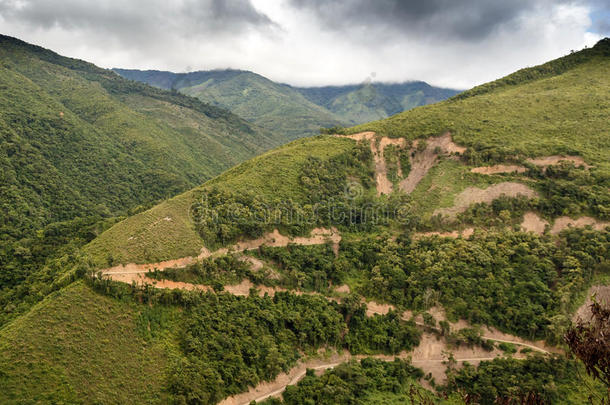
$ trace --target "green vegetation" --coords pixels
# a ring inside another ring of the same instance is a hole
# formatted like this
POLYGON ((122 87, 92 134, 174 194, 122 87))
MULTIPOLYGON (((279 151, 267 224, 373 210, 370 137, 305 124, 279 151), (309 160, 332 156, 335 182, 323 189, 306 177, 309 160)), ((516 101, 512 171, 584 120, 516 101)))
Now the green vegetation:
POLYGON ((146 211, 127 218, 107 230, 85 247, 84 251, 96 267, 107 267, 122 263, 147 263, 189 256, 197 256, 204 245, 196 231, 190 215, 190 209, 193 199, 193 192, 189 191, 166 201, 146 211))
MULTIPOLYGON (((277 265, 281 276, 279 282, 282 286, 327 292, 331 284, 349 283, 353 290, 367 297, 409 309, 425 310, 435 305, 443 305, 450 319, 465 319, 474 324, 493 325, 505 331, 529 338, 545 338, 554 344, 559 343, 569 321, 570 305, 589 284, 595 274, 608 274, 608 262, 610 258, 608 232, 575 229, 565 231, 561 240, 508 231, 477 235, 469 240, 457 239, 429 238, 411 241, 406 237, 393 242, 383 237, 366 237, 354 242, 342 242, 338 258, 329 247, 290 246, 286 248, 260 248, 259 256, 277 265)), ((466 343, 481 343, 466 336, 466 343)))
POLYGON ((537 237, 530 234, 508 232, 483 234, 467 241, 462 239, 427 238, 411 242, 393 243, 385 239, 367 238, 361 241, 342 245, 340 262, 344 260, 343 268, 352 269, 351 279, 357 284, 357 291, 368 297, 409 308, 424 310, 439 303, 445 308, 450 319, 465 319, 474 324, 493 325, 505 331, 530 338, 545 338, 554 343, 558 343, 569 321, 569 304, 588 284, 596 272, 608 273, 608 232, 601 233, 589 230, 575 229, 564 233, 564 239, 559 242, 550 237, 537 237))
POLYGON ((366 318, 364 306, 357 302, 338 304, 319 296, 306 295, 300 296, 289 293, 277 293, 274 297, 264 296, 237 297, 233 295, 134 288, 124 284, 93 278, 92 283, 94 289, 122 300, 134 300, 146 302, 151 306, 154 323, 162 328, 173 327, 180 348, 168 374, 167 387, 177 403, 214 403, 227 396, 241 392, 261 381, 273 379, 278 373, 288 371, 300 356, 300 352, 313 353, 321 347, 345 348, 354 353, 381 353, 395 354, 403 350, 410 350, 419 343, 420 333, 413 322, 402 321, 393 313, 372 318, 366 318), (157 306, 171 308, 178 304, 185 310, 180 315, 180 322, 171 322, 158 315, 166 312, 157 306))
POLYGON ((113 221, 111 217, 132 213, 139 206, 147 206, 195 186, 237 163, 281 143, 281 139, 252 125, 229 112, 180 94, 176 94, 126 80, 111 72, 82 61, 63 57, 45 49, 27 44, 11 37, 0 36, 0 208, 0 308, 15 307, 31 287, 27 279, 43 269, 46 263, 82 246, 93 239, 113 221))
POLYGON ((289 140, 312 135, 318 132, 319 128, 346 123, 330 111, 306 99, 298 90, 287 85, 276 83, 257 74, 245 71, 225 70, 176 74, 169 72, 151 72, 132 70, 115 69, 113 70, 124 77, 166 89, 174 89, 182 93, 199 99, 206 103, 227 109, 239 116, 289 140))
POLYGON ((409 139, 438 134, 450 129, 455 141, 472 149, 472 164, 479 164, 490 158, 510 155, 533 156, 545 156, 557 154, 579 154, 597 170, 607 175, 610 168, 608 158, 607 118, 610 107, 610 40, 606 39, 599 42, 594 48, 586 49, 568 57, 546 64, 551 68, 539 67, 526 69, 491 84, 485 85, 440 103, 411 110, 385 120, 364 124, 348 130, 353 133, 368 130, 395 137, 403 136, 409 139))
POLYGON ((558 356, 550 357, 544 357, 540 355, 533 355, 524 360, 518 360, 510 358, 497 358, 492 361, 484 361, 477 367, 467 364, 461 369, 450 373, 450 377, 445 389, 447 393, 458 392, 467 393, 474 403, 479 403, 483 405, 501 403, 521 403, 528 400, 541 403, 582 404, 588 402, 590 392, 585 387, 589 387, 600 396, 604 394, 604 389, 602 385, 587 378, 582 366, 574 361, 558 356))
POLYGON ((459 92, 455 90, 432 87, 425 82, 411 82, 394 84, 376 83, 365 83, 357 85, 297 88, 306 98, 319 105, 324 107, 349 124, 354 125, 391 116, 398 113, 420 106, 434 103, 450 97, 459 92))
POLYGON ((253 72, 234 70, 216 70, 177 74, 171 72, 112 69, 117 73, 128 79, 134 80, 167 90, 174 90, 228 110, 274 133, 293 139, 316 134, 321 127, 330 127, 338 125, 353 125, 388 117, 394 114, 419 106, 443 100, 456 94, 455 90, 436 88, 422 82, 413 82, 398 84, 367 83, 358 85, 300 88, 274 82, 253 72))
POLYGON ((258 251, 258 256, 273 264, 277 268, 281 278, 276 282, 281 286, 293 289, 299 289, 307 291, 328 292, 331 286, 341 284, 344 276, 341 272, 339 263, 335 263, 335 256, 331 246, 327 245, 311 246, 304 246, 290 245, 285 248, 278 248, 262 246, 258 251))
POLYGON ((164 402, 166 395, 162 390, 168 363, 167 348, 157 341, 147 342, 138 331, 139 313, 145 309, 132 303, 118 301, 95 293, 80 281, 50 296, 27 314, 11 323, 0 331, 0 403, 104 403, 164 402))
POLYGON ((265 405, 336 404, 377 404, 381 403, 420 404, 424 403, 424 399, 432 401, 434 396, 416 383, 417 379, 423 377, 423 372, 404 361, 398 359, 392 362, 388 362, 371 358, 365 358, 359 362, 353 361, 340 365, 320 376, 316 376, 313 371, 309 370, 304 379, 294 386, 288 386, 281 399, 270 399, 261 403, 265 405), (390 397, 395 402, 389 402, 390 397))
MULTIPOLYGON (((275 139, 227 112, 182 95, 124 80, 110 72, 11 40, 2 38, 0 74, 3 145, 3 234, 0 306, 0 402, 111 403, 213 403, 290 369, 300 356, 316 354, 322 348, 368 355, 412 350, 421 340, 415 322, 401 320, 398 311, 367 318, 362 297, 422 314, 425 326, 438 327, 448 343, 492 348, 477 326, 488 325, 525 337, 559 345, 575 307, 592 281, 610 277, 609 230, 569 229, 557 235, 516 232, 515 227, 526 210, 534 210, 549 220, 565 214, 609 218, 607 114, 609 107, 607 41, 549 68, 536 68, 464 96, 346 131, 369 129, 409 140, 452 129, 456 141, 471 148, 462 159, 441 157, 412 194, 376 195, 373 161, 368 145, 328 135, 298 140, 232 168, 204 184, 148 209, 151 203, 206 180, 226 166, 274 143, 275 139), (145 263, 197 255, 203 249, 230 245, 241 238, 255 238, 276 227, 286 235, 304 235, 317 226, 337 226, 342 237, 338 254, 331 245, 261 248, 253 254, 265 260, 277 278, 264 280, 236 255, 215 257, 182 269, 151 273, 151 277, 209 284, 218 292, 168 290, 116 282, 92 276, 95 270, 127 262, 145 263), (540 199, 500 197, 489 204, 472 204, 452 225, 478 227, 470 238, 424 237, 413 232, 450 226, 429 215, 435 208, 452 206, 456 195, 470 186, 483 187, 506 180, 519 181, 539 191, 540 199), (223 293, 223 286, 244 280, 322 293, 235 296, 223 293), (594 168, 581 169, 569 164, 542 170, 527 163, 525 157, 552 153, 579 154, 594 168), (499 162, 521 163, 529 168, 525 173, 487 176, 470 172, 471 166, 499 162), (448 321, 437 322, 427 310, 442 306, 450 321, 464 319, 473 326, 451 334, 448 321), (352 292, 339 303, 322 296, 344 282, 352 292), (308 220, 265 221, 283 210, 308 220), (377 223, 368 216, 369 207, 392 212, 377 223), (216 166, 217 150, 213 144, 234 158, 216 166)), ((531 398, 582 404, 578 365, 569 359, 533 357, 524 361, 501 359, 456 371, 449 360, 450 381, 444 389, 450 403, 460 403, 464 393, 484 403, 531 398)), ((329 402, 378 403, 440 402, 413 382, 421 374, 407 363, 366 360, 345 365, 318 377, 309 373, 302 383, 286 391, 285 403, 329 402)), ((409 172, 408 154, 390 147, 385 156, 391 182, 398 182, 398 168, 409 172)), ((510 344, 499 348, 512 353, 510 344)))

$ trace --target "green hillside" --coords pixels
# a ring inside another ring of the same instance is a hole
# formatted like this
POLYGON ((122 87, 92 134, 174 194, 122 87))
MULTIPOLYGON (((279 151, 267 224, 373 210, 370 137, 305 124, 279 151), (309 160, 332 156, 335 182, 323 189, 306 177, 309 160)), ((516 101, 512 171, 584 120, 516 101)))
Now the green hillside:
POLYGON ((608 92, 610 85, 610 40, 604 39, 591 49, 586 49, 537 67, 524 69, 499 80, 474 88, 443 102, 399 114, 388 119, 361 125, 350 129, 349 133, 369 130, 390 136, 413 138, 451 131, 456 142, 474 149, 479 159, 502 162, 508 155, 535 156, 566 154, 577 154, 606 174, 610 168, 608 156, 609 139, 607 122, 610 103, 608 92))
POLYGON ((109 217, 122 215, 141 205, 147 206, 200 184, 237 163, 280 144, 281 139, 226 111, 186 96, 161 90, 124 79, 112 72, 82 61, 63 57, 45 49, 5 36, 0 36, 0 178, 0 204, 2 215, 0 225, 0 307, 17 300, 13 292, 5 291, 18 285, 68 244, 79 245, 90 240, 105 227, 109 217))
POLYGON ((180 74, 161 71, 146 71, 122 69, 113 69, 124 77, 165 89, 175 89, 182 93, 196 97, 205 102, 225 108, 246 119, 275 133, 283 134, 292 139, 317 133, 320 128, 341 125, 354 125, 386 117, 415 107, 440 101, 457 94, 455 90, 436 88, 422 82, 411 82, 396 84, 373 83, 358 85, 315 87, 297 87, 276 83, 252 72, 235 70, 226 70, 204 71, 180 74))
POLYGON ((31 283, 31 293, 46 297, 26 313, 0 328, 0 402, 164 403, 189 404, 217 403, 228 396, 243 393, 294 368, 299 359, 336 367, 325 373, 303 370, 303 380, 269 403, 467 403, 468 397, 482 403, 524 403, 533 397, 560 404, 583 404, 591 393, 604 396, 605 387, 586 376, 579 361, 563 356, 563 336, 590 286, 610 280, 610 194, 608 118, 610 114, 610 40, 540 67, 531 68, 432 106, 419 107, 388 119, 344 130, 352 134, 371 129, 358 140, 329 134, 296 140, 238 165, 199 186, 110 226, 82 249, 64 255, 31 283), (184 266, 137 275, 134 265, 121 274, 118 265, 194 257, 201 253, 201 260, 183 260, 184 266), (239 251, 239 241, 253 241, 276 229, 294 242, 239 251), (335 229, 341 239, 311 243, 306 237, 318 228, 335 229), (525 215, 534 215, 543 224, 542 229, 525 232, 525 215), (435 350, 457 352, 445 362, 425 355, 435 350), (553 230, 571 218, 586 222, 553 230), (544 166, 527 158, 545 158, 553 163, 544 166), (403 185, 419 175, 407 192, 403 185), (127 366, 111 364, 124 358, 127 366))
POLYGON ((118 73, 129 79, 140 81, 163 88, 175 89, 184 94, 195 97, 205 102, 227 109, 243 118, 277 134, 281 134, 291 140, 317 133, 321 127, 330 127, 346 123, 326 109, 311 102, 290 86, 276 83, 252 72, 234 70, 198 72, 183 74, 173 74, 169 72, 140 71, 113 69, 118 73), (167 80, 169 75, 173 77, 172 81, 167 80))
POLYGON ((411 82, 391 84, 379 83, 365 83, 360 85, 313 87, 298 88, 298 91, 311 101, 326 108, 344 121, 351 125, 355 125, 384 118, 421 106, 435 103, 456 95, 460 91, 434 87, 424 82, 411 82))

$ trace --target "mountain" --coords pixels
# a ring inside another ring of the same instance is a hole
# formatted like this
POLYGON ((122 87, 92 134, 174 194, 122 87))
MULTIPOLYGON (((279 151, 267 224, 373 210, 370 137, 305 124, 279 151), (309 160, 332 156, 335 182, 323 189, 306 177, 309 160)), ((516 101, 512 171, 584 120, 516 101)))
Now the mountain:
POLYGON ((276 83, 252 72, 232 70, 218 71, 206 71, 183 74, 165 72, 114 69, 114 71, 126 78, 147 83, 158 87, 177 90, 181 93, 195 97, 205 102, 227 109, 251 122, 276 134, 281 134, 290 140, 320 132, 320 128, 342 125, 342 121, 328 110, 311 102, 292 87, 276 83))
POLYGON ((224 70, 202 71, 182 74, 160 71, 147 71, 120 69, 115 68, 114 71, 126 78, 165 89, 174 89, 180 92, 200 99, 205 102, 228 109, 241 117, 275 133, 281 133, 292 139, 317 133, 320 128, 358 124, 381 118, 418 106, 432 103, 443 100, 458 93, 454 90, 435 88, 423 82, 411 82, 399 84, 370 83, 359 85, 300 88, 274 82, 252 72, 237 70, 224 70))
POLYGON ((343 121, 351 125, 355 125, 388 117, 419 106, 436 103, 456 95, 460 91, 435 87, 420 81, 390 84, 370 82, 358 85, 297 88, 307 99, 327 109, 339 117, 343 121))
POLYGON ((202 183, 237 163, 282 143, 282 139, 224 110, 183 95, 162 90, 124 79, 111 71, 102 69, 83 61, 63 57, 51 51, 5 36, 0 36, 0 164, 0 203, 2 214, 0 227, 0 289, 16 286, 58 249, 59 240, 81 237, 89 241, 100 228, 92 225, 112 216, 121 215, 140 205, 148 205, 202 183))
POLYGON ((610 39, 602 40, 594 47, 506 77, 433 105, 419 107, 383 120, 291 142, 242 163, 203 184, 113 225, 78 252, 64 256, 28 287, 43 300, 0 329, 0 402, 249 404, 253 399, 268 404, 334 403, 526 403, 586 403, 590 395, 607 395, 607 387, 586 374, 582 364, 564 355, 563 336, 577 312, 586 312, 586 292, 594 284, 602 299, 610 274, 610 146, 607 119, 610 114, 610 39), (267 399, 298 379, 284 391, 281 399, 267 399))

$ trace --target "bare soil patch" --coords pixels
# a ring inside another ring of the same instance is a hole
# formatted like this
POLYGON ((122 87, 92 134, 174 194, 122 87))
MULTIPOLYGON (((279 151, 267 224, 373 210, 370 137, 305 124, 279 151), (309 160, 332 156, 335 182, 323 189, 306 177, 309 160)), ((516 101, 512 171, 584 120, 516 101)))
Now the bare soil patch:
POLYGON ((506 165, 498 164, 498 165, 479 167, 471 169, 471 172, 474 173, 489 175, 505 173, 522 173, 527 170, 525 167, 517 165, 506 165))
POLYGON ((591 287, 587 293, 587 297, 584 303, 577 310, 573 316, 572 320, 576 322, 580 320, 586 322, 591 321, 591 312, 590 308, 594 295, 597 302, 603 305, 610 305, 610 285, 597 285, 591 287))
POLYGON ((433 215, 441 214, 450 217, 454 217, 459 213, 465 211, 471 204, 478 203, 489 203, 503 195, 514 197, 521 195, 530 198, 536 197, 538 194, 533 190, 527 186, 520 183, 510 182, 503 182, 491 186, 485 189, 481 189, 476 187, 469 187, 456 196, 453 207, 438 209, 434 211, 433 215))
MULTIPOLYGON (((339 231, 333 227, 329 229, 325 228, 317 228, 313 229, 309 237, 299 237, 291 238, 280 234, 277 229, 269 233, 258 239, 239 242, 230 248, 222 248, 212 253, 204 247, 196 258, 192 257, 187 257, 154 263, 144 264, 122 264, 102 270, 102 274, 113 277, 119 274, 142 274, 156 269, 161 270, 172 268, 183 268, 205 258, 226 254, 231 250, 238 252, 257 249, 262 245, 280 247, 284 247, 289 244, 306 245, 317 245, 329 242, 333 243, 333 250, 337 255, 341 238, 339 231)), ((254 270, 262 268, 262 262, 254 258, 247 259, 252 265, 254 270)))
POLYGON ((541 218, 533 212, 526 212, 524 215, 523 220, 521 224, 521 229, 526 232, 531 232, 540 235, 542 235, 549 224, 547 221, 541 218))
MULTIPOLYGON (((396 138, 382 137, 377 139, 374 132, 364 132, 351 135, 336 135, 336 136, 349 138, 358 141, 367 141, 369 142, 375 165, 375 174, 377 194, 391 194, 393 190, 393 185, 387 176, 387 167, 384 152, 385 148, 390 145, 394 145, 400 148, 404 148, 406 144, 405 138, 396 138)), ((398 176, 402 177, 401 170, 398 176)))
POLYGON ((610 226, 610 222, 604 222, 598 221, 594 218, 590 217, 581 217, 577 219, 573 219, 569 217, 565 216, 556 218, 550 232, 553 234, 558 234, 563 230, 569 227, 573 227, 580 228, 590 226, 594 229, 600 231, 610 226))
POLYGON ((527 159, 527 162, 531 163, 537 166, 545 168, 549 166, 556 165, 564 161, 572 162, 575 166, 580 167, 584 167, 588 169, 594 167, 587 164, 582 157, 578 156, 569 156, 554 155, 550 156, 534 158, 527 159))
POLYGON ((470 227, 463 230, 456 230, 448 232, 443 232, 435 231, 415 233, 413 236, 414 239, 419 239, 425 237, 437 236, 442 237, 456 238, 461 237, 466 239, 474 234, 474 228, 470 227))
POLYGON ((335 292, 343 294, 348 294, 351 292, 350 288, 347 284, 343 284, 343 285, 338 286, 335 288, 335 292))
POLYGON ((379 315, 383 315, 387 314, 390 310, 394 310, 396 308, 392 305, 388 304, 378 303, 374 301, 369 301, 367 302, 366 303, 367 307, 366 314, 368 316, 379 315))
POLYGON ((461 154, 465 152, 466 148, 456 145, 452 140, 450 133, 448 132, 438 137, 431 137, 426 140, 426 148, 420 152, 415 152, 420 139, 414 142, 411 161, 411 169, 408 176, 400 182, 399 189, 406 193, 411 193, 434 165, 437 161, 439 149, 443 153, 454 153, 461 154))

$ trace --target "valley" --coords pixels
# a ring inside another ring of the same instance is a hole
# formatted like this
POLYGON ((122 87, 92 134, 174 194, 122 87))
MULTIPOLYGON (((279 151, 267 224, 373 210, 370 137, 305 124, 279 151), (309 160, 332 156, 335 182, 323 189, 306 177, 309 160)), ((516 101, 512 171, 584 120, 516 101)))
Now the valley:
POLYGON ((610 280, 610 40, 457 94, 420 83, 304 88, 278 84, 248 71, 226 70, 186 73, 116 70, 119 74, 2 35, 0 39, 0 120, 3 206, 0 285, 0 403, 154 403, 238 405, 415 403, 428 404, 558 403, 575 404, 606 395, 605 381, 590 373, 565 337, 582 321, 595 320, 595 302, 607 306, 610 280), (370 105, 358 98, 366 96, 379 102, 370 105))

